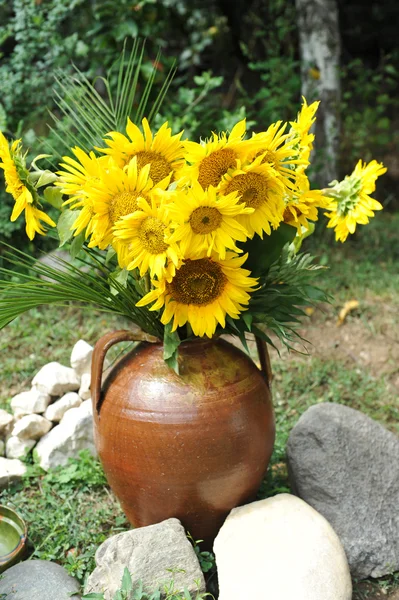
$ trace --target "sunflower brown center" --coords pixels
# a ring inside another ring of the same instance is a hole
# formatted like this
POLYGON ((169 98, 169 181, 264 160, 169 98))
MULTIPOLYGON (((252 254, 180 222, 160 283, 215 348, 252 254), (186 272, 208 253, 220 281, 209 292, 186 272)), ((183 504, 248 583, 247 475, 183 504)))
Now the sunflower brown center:
POLYGON ((267 201, 269 193, 269 187, 267 178, 260 174, 256 173, 248 173, 234 176, 226 188, 226 195, 236 190, 241 196, 240 203, 255 209, 257 208, 267 201))
MULTIPOLYGON (((273 151, 267 150, 265 155, 263 159, 262 160, 262 164, 267 163, 271 164, 274 168, 277 162, 276 155, 273 151)), ((256 157, 260 156, 262 154, 266 151, 262 150, 257 153, 256 157)))
POLYGON ((116 223, 120 219, 125 216, 130 214, 137 210, 137 200, 140 195, 135 192, 129 191, 125 191, 117 194, 111 199, 110 203, 109 212, 109 216, 112 223, 116 223))
POLYGON ((227 282, 227 279, 220 265, 207 258, 195 260, 186 260, 183 266, 177 272, 171 283, 167 283, 167 287, 168 293, 172 296, 175 301, 186 305, 191 304, 203 306, 211 303, 221 295, 227 282))
POLYGON ((202 160, 199 166, 199 170, 198 181, 204 190, 208 188, 212 184, 215 188, 219 183, 230 167, 231 168, 235 166, 236 154, 233 150, 226 148, 224 149, 216 150, 202 160))
POLYGON ((292 207, 287 207, 284 212, 283 217, 284 222, 287 223, 293 220, 294 220, 294 216, 292 210, 293 209, 298 217, 302 215, 302 211, 298 208, 294 206, 290 206, 292 207))
POLYGON ((155 217, 148 217, 143 220, 139 230, 139 238, 144 248, 151 254, 160 254, 166 251, 168 247, 164 240, 165 224, 155 217))
POLYGON ((195 234, 205 234, 209 233, 213 231, 219 227, 222 221, 222 216, 218 209, 214 207, 204 207, 197 207, 192 213, 189 220, 191 228, 195 234))
POLYGON ((160 153, 152 151, 141 151, 136 154, 137 160, 137 165, 139 172, 145 165, 149 164, 151 165, 149 175, 155 185, 169 175, 172 170, 171 164, 160 153))

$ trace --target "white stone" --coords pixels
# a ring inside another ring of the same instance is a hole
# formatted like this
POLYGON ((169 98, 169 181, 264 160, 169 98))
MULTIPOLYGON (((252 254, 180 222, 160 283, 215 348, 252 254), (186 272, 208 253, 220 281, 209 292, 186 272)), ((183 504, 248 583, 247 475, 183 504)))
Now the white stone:
POLYGON ((12 435, 20 438, 24 440, 28 439, 37 440, 46 434, 52 427, 52 423, 41 415, 31 414, 33 415, 26 415, 16 422, 12 431, 12 435))
POLYGON ((0 490, 6 488, 11 481, 16 481, 22 478, 22 477, 26 472, 26 467, 20 460, 16 459, 12 459, 4 458, 0 457, 0 490))
POLYGON ((16 418, 18 419, 23 416, 30 414, 37 413, 37 414, 44 413, 51 400, 50 395, 42 392, 38 389, 32 388, 31 390, 23 392, 13 397, 11 401, 11 407, 16 418))
POLYGON ((91 362, 92 358, 93 348, 90 344, 81 339, 75 345, 72 351, 70 360, 71 366, 75 371, 80 378, 83 374, 90 373, 91 369, 91 362))
POLYGON ((7 458, 14 459, 24 458, 35 445, 37 441, 30 439, 25 440, 15 436, 8 437, 6 444, 6 454, 7 458))
POLYGON ((3 440, 0 440, 0 457, 4 457, 5 451, 5 444, 3 440))
POLYGON ((78 393, 81 399, 84 400, 88 400, 91 396, 90 386, 91 384, 91 374, 89 373, 84 373, 82 376, 81 380, 81 384, 78 393))
POLYGON ((7 435, 11 431, 13 423, 14 423, 14 419, 13 415, 9 413, 5 410, 4 409, 0 409, 0 437, 7 435))
MULTIPOLYGON (((184 598, 196 598, 205 591, 205 581, 196 555, 193 547, 189 541, 183 526, 176 518, 170 518, 160 523, 138 528, 110 537, 97 549, 95 560, 97 566, 87 580, 84 589, 85 594, 104 592, 104 600, 111 600, 117 597, 116 593, 119 588, 125 567, 131 572, 134 589, 138 586, 140 581, 149 595, 160 587, 164 589, 173 580, 175 593, 172 598, 184 597, 178 593, 187 587, 188 593, 184 598)), ((161 598, 165 598, 166 594, 162 594, 161 598)), ((173 596, 168 594, 169 599, 173 596)))
POLYGON ((348 565, 342 545, 333 529, 324 518, 302 500, 289 494, 281 494, 276 496, 233 509, 216 537, 214 544, 220 591, 219 600, 243 600, 243 589, 247 598, 253 600, 352 600, 352 584, 348 565))
POLYGON ((57 362, 52 362, 43 366, 33 379, 32 386, 42 392, 54 396, 60 396, 70 391, 75 391, 79 389, 80 382, 78 377, 74 370, 71 368, 64 366, 57 362))
POLYGON ((47 419, 53 422, 59 422, 67 411, 73 408, 75 408, 81 405, 82 401, 78 394, 75 392, 69 392, 63 396, 58 400, 52 404, 49 405, 44 415, 46 419, 47 419))
POLYGON ((46 470, 61 465, 65 465, 70 457, 76 458, 81 450, 88 449, 96 457, 96 452, 93 435, 93 419, 91 401, 87 400, 78 407, 68 410, 59 424, 40 440, 34 451, 34 456, 41 467, 46 470))

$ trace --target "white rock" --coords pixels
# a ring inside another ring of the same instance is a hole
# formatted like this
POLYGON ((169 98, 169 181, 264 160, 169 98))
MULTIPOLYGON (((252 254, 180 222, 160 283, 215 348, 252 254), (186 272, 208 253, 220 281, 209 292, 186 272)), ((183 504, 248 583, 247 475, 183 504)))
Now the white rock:
POLYGON ((24 458, 35 445, 37 441, 30 439, 25 440, 15 436, 8 437, 6 444, 6 454, 7 458, 13 459, 24 458))
POLYGON ((0 490, 6 488, 10 482, 19 480, 26 472, 26 467, 20 460, 16 459, 12 459, 4 458, 0 457, 0 490))
POLYGON ((78 393, 80 397, 83 400, 88 400, 91 396, 90 386, 91 384, 91 374, 89 373, 84 373, 82 376, 81 380, 81 384, 78 393))
POLYGON ((67 411, 73 408, 75 408, 81 405, 82 401, 78 394, 75 392, 69 392, 61 398, 49 406, 44 414, 45 418, 53 422, 59 422, 67 411))
POLYGON ((86 373, 90 373, 93 348, 90 344, 81 339, 75 345, 72 351, 70 360, 71 366, 75 371, 79 377, 86 373))
POLYGON ((243 600, 243 589, 246 597, 252 600, 352 600, 352 588, 349 568, 342 545, 331 526, 321 515, 299 498, 288 494, 281 494, 276 496, 234 509, 230 514, 218 534, 214 544, 220 591, 219 600, 243 600))
POLYGON ((5 451, 5 444, 3 440, 0 440, 0 457, 4 457, 5 451))
POLYGON ((9 413, 5 410, 4 409, 0 409, 0 437, 7 435, 11 431, 13 423, 14 423, 14 419, 13 415, 9 413))
POLYGON ((70 391, 75 391, 79 388, 80 382, 78 376, 72 368, 66 367, 57 362, 52 362, 43 366, 33 379, 32 386, 42 392, 54 396, 60 396, 70 391))
POLYGON ((96 457, 96 452, 93 435, 93 421, 91 401, 87 400, 78 407, 68 410, 59 424, 40 440, 34 451, 35 458, 41 467, 46 470, 61 465, 65 465, 70 457, 77 457, 81 450, 88 449, 96 457))
POLYGON ((18 419, 25 415, 36 413, 44 413, 51 400, 50 395, 42 392, 34 388, 32 389, 21 393, 13 397, 11 401, 11 407, 16 418, 18 419))
POLYGON ((12 431, 12 435, 20 438, 24 440, 30 439, 33 440, 37 440, 46 434, 52 427, 52 423, 41 415, 31 414, 33 415, 26 415, 16 422, 12 431))

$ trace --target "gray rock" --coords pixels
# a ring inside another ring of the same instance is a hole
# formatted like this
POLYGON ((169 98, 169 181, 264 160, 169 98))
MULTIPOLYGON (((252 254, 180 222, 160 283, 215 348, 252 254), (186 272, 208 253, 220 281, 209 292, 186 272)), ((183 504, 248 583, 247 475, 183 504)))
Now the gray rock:
POLYGON ((21 459, 25 457, 35 445, 37 441, 30 439, 21 439, 15 436, 12 436, 7 439, 6 446, 6 454, 7 458, 16 459, 21 459))
POLYGON ((52 362, 43 366, 35 376, 32 381, 32 387, 46 394, 53 396, 60 396, 70 391, 75 391, 79 389, 80 383, 79 378, 73 369, 62 365, 57 362, 52 362))
POLYGON ((58 466, 67 464, 69 458, 76 458, 81 450, 88 449, 96 457, 96 452, 93 433, 93 421, 91 401, 87 400, 76 408, 72 408, 66 412, 59 425, 55 426, 48 434, 41 438, 34 451, 34 455, 40 466, 45 470, 58 466))
POLYGON ((58 400, 49 406, 44 414, 45 418, 53 422, 60 422, 66 412, 72 408, 75 408, 81 405, 82 401, 78 394, 75 392, 69 392, 63 396, 58 400))
POLYGON ((13 426, 14 420, 14 419, 13 415, 9 413, 5 410, 4 409, 0 409, 0 437, 7 435, 11 430, 13 426))
POLYGON ((35 388, 21 393, 13 397, 11 401, 11 407, 15 416, 17 419, 25 415, 37 413, 36 414, 44 413, 51 400, 50 395, 43 393, 35 388))
POLYGON ((158 588, 162 583, 170 582, 173 577, 175 584, 175 591, 181 591, 185 586, 194 596, 198 589, 195 581, 199 581, 199 591, 204 592, 205 588, 204 578, 192 546, 187 538, 183 527, 178 519, 172 518, 160 523, 119 534, 108 539, 97 549, 96 560, 97 567, 89 577, 86 584, 85 593, 96 592, 104 592, 106 600, 111 600, 119 587, 125 566, 129 571, 135 584, 142 579, 144 589, 150 592, 158 588), (173 574, 168 569, 176 570, 173 574))
POLYGON ((329 521, 343 543, 353 575, 358 578, 379 577, 399 569, 399 438, 371 419, 360 412, 342 405, 326 403, 311 407, 302 416, 290 434, 287 449, 289 472, 293 491, 311 505, 329 521))
POLYGON ((218 573, 220 595, 218 600, 324 600, 352 600, 352 587, 349 569, 344 550, 335 532, 326 520, 307 504, 298 498, 289 494, 280 494, 274 497, 252 503, 232 510, 215 539, 214 548, 218 573))
POLYGON ((34 414, 26 415, 16 422, 12 431, 12 436, 15 436, 25 440, 37 440, 49 432, 52 426, 52 423, 40 415, 34 414))
POLYGON ((75 345, 72 351, 70 360, 71 366, 80 377, 84 374, 90 374, 91 368, 91 363, 93 351, 93 347, 85 341, 81 339, 75 345))
POLYGON ((91 398, 91 392, 90 388, 91 384, 91 374, 89 373, 84 373, 81 378, 81 384, 78 393, 79 397, 83 400, 87 400, 91 398))
POLYGON ((26 472, 26 467, 20 460, 16 459, 12 459, 0 457, 0 490, 1 490, 7 487, 9 483, 20 480, 26 472))
POLYGON ((3 593, 7 600, 77 600, 80 598, 79 591, 80 587, 77 581, 68 574, 63 567, 55 563, 41 560, 30 560, 18 564, 6 570, 0 580, 0 598, 3 593))

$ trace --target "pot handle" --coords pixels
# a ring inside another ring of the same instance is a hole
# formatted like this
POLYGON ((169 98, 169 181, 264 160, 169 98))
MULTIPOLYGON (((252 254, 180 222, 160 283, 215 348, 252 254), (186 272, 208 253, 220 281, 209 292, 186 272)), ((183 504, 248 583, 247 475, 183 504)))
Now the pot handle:
POLYGON ((108 333, 101 337, 96 343, 93 351, 91 371, 91 395, 94 414, 99 414, 99 403, 101 394, 103 366, 105 357, 108 350, 115 344, 123 341, 144 342, 148 342, 155 343, 160 341, 155 337, 139 331, 135 332, 130 330, 120 330, 108 333))
POLYGON ((269 389, 271 388, 272 379, 272 375, 271 364, 266 341, 256 336, 256 344, 260 362, 261 370, 264 376, 269 389))

